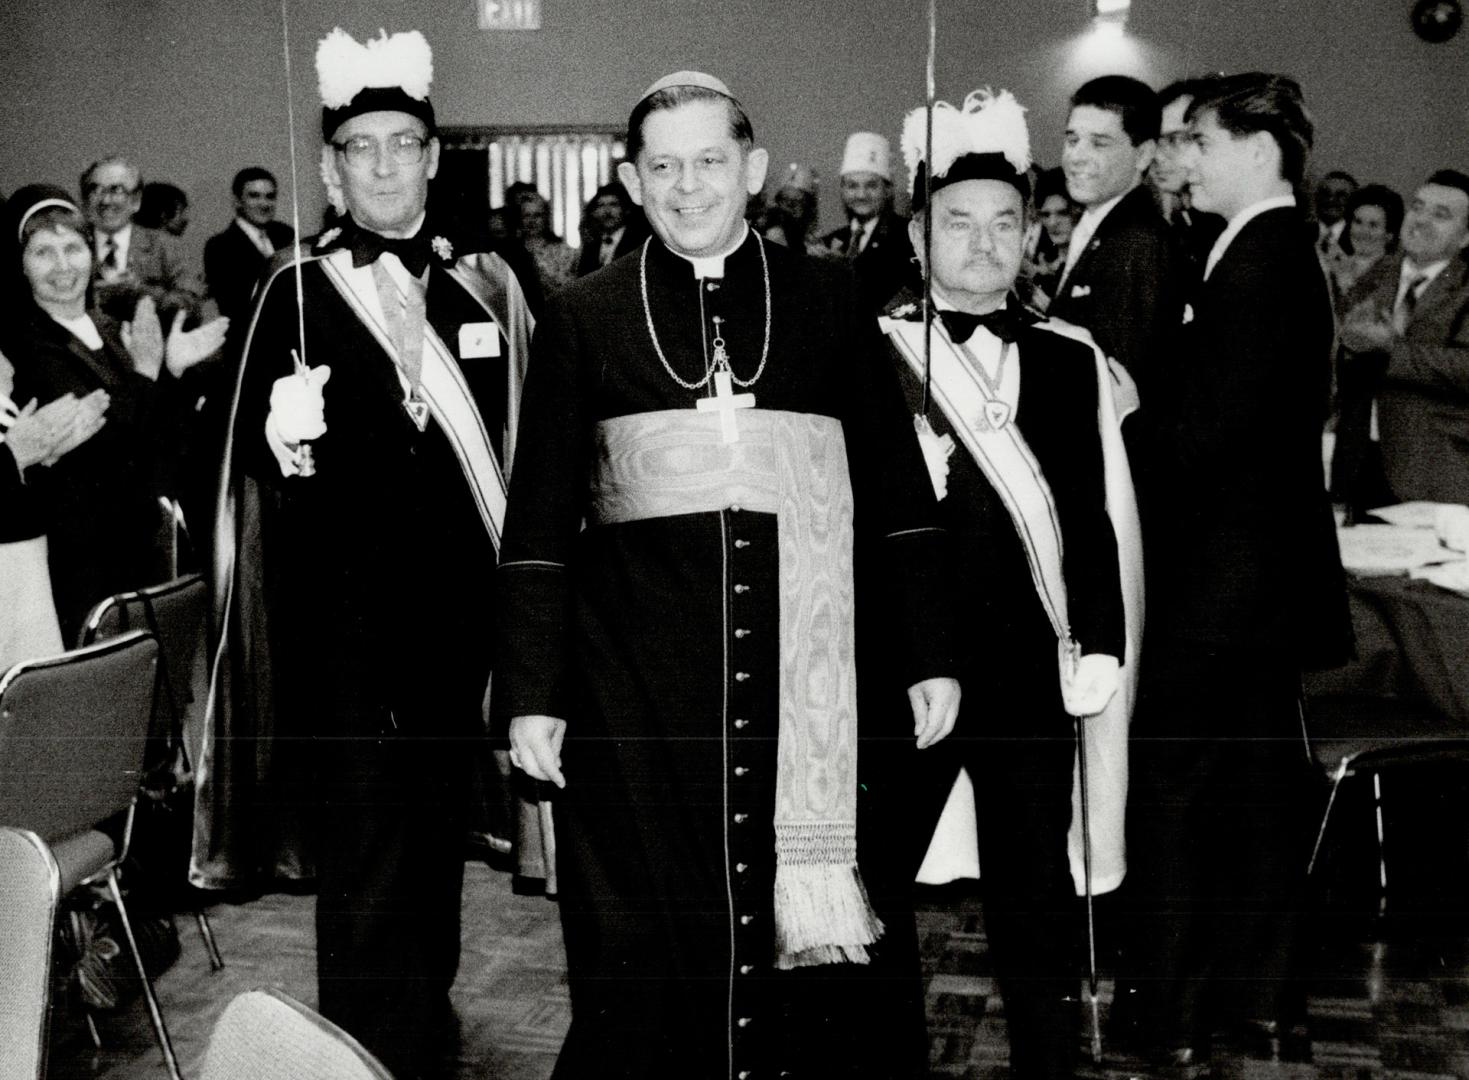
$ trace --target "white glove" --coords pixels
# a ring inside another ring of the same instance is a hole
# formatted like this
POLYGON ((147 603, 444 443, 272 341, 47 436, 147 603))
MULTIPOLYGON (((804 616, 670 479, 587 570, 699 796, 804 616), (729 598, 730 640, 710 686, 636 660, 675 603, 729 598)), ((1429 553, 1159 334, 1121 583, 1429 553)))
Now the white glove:
POLYGON ((1106 654, 1089 654, 1078 657, 1074 664, 1061 663, 1061 689, 1064 708, 1069 715, 1076 717, 1089 717, 1100 713, 1108 704, 1119 688, 1120 666, 1117 658, 1106 654))
POLYGON ((324 397, 322 391, 331 374, 330 365, 320 365, 306 370, 304 374, 294 374, 277 379, 273 384, 270 399, 270 412, 266 422, 286 444, 294 445, 320 438, 327 430, 324 414, 324 397))
POLYGON ((947 479, 949 471, 948 459, 953 453, 956 447, 950 435, 938 436, 932 429, 926 417, 920 414, 914 416, 914 426, 937 501, 944 499, 947 493, 947 479))

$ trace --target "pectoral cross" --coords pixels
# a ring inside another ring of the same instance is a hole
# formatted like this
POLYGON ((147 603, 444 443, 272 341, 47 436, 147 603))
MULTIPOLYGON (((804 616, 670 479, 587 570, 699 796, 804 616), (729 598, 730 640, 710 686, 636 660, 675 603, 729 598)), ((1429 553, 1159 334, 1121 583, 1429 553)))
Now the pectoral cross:
POLYGON ((755 407, 755 396, 751 393, 734 393, 731 372, 725 368, 713 372, 714 396, 699 399, 696 407, 702 411, 717 410, 720 414, 723 443, 731 443, 739 440, 734 410, 755 407))

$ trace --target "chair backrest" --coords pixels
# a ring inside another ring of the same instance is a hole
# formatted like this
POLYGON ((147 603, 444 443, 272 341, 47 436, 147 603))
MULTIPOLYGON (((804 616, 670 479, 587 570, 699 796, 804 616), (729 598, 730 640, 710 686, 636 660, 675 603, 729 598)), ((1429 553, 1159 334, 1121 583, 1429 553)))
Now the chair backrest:
POLYGON ((93 608, 82 628, 80 645, 85 646, 133 629, 153 630, 159 638, 163 666, 180 713, 179 719, 187 730, 198 730, 208 691, 208 633, 209 603, 207 586, 200 574, 190 574, 165 583, 105 599, 93 608), (157 626, 151 626, 147 612, 151 606, 157 626))
POLYGON ((138 789, 154 700, 158 650, 156 638, 143 631, 133 631, 114 639, 54 657, 20 663, 0 678, 0 823, 32 830, 51 845, 129 808, 138 789))
POLYGON ((231 1001, 213 1028, 200 1080, 393 1080, 388 1070, 350 1035, 303 1004, 277 990, 269 988, 242 992, 231 1001))
POLYGON ((0 1076, 20 1080, 44 1076, 51 986, 51 956, 60 887, 58 867, 48 847, 32 832, 0 826, 0 1076))

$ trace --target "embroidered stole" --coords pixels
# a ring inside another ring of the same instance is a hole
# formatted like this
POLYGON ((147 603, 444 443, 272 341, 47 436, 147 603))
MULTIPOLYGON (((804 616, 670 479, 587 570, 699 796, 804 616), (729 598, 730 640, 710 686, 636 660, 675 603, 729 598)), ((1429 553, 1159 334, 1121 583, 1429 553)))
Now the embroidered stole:
MULTIPOLYGON (((498 553, 508 493, 505 476, 494 450, 494 444, 453 353, 427 320, 422 321, 422 347, 417 394, 452 446, 491 540, 498 553)), ((338 252, 318 262, 324 273, 411 386, 410 359, 400 353, 397 337, 375 306, 360 294, 358 282, 338 265, 338 252)), ((388 280, 401 292, 401 287, 388 276, 388 280)))
MULTIPOLYGON (((856 864, 856 774, 857 732, 852 562, 854 506, 842 427, 834 418, 755 408, 741 415, 739 440, 724 443, 719 415, 683 408, 607 419, 597 424, 589 519, 596 526, 738 507, 776 515, 779 541, 780 676, 775 825, 777 863, 774 901, 776 966, 784 968, 841 962, 867 963, 867 947, 880 937, 883 927, 871 907, 856 864)), ((726 686, 730 678, 727 645, 723 650, 726 686)))

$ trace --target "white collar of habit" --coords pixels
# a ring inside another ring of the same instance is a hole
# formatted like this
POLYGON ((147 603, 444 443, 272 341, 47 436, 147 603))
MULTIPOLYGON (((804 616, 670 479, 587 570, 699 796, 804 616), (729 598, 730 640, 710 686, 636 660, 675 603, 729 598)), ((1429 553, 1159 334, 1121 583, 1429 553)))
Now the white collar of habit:
POLYGON ((742 223, 743 227, 737 238, 724 250, 713 255, 697 257, 687 256, 668 247, 668 250, 690 264, 697 279, 724 278, 724 267, 726 258, 741 246, 749 235, 749 223, 742 223))

